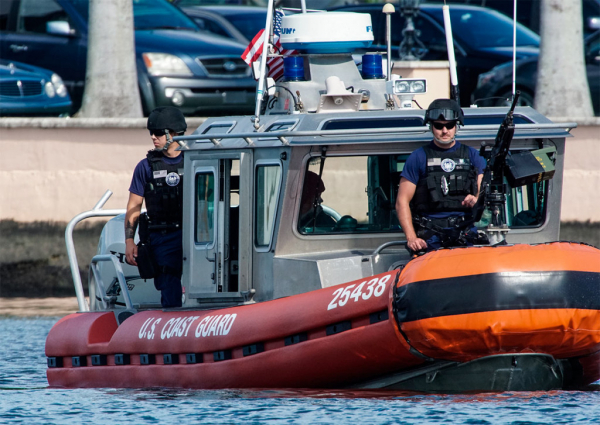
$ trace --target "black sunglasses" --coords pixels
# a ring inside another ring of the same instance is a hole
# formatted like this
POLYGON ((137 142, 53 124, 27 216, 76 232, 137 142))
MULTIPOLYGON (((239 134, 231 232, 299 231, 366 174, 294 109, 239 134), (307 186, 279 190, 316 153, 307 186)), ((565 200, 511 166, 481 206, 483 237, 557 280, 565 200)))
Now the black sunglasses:
POLYGON ((149 132, 151 136, 154 135, 157 137, 161 137, 165 135, 165 130, 157 129, 149 129, 149 132))
POLYGON ((456 125, 456 121, 451 121, 453 122, 444 123, 436 122, 432 122, 433 127, 438 130, 442 130, 444 127, 449 130, 453 129, 456 125))

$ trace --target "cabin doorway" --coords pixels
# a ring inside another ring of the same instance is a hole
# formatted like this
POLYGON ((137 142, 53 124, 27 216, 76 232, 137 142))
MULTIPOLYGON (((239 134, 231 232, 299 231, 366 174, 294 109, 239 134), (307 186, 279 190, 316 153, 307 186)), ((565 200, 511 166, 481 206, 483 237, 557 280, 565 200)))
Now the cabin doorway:
POLYGON ((190 214, 190 232, 187 232, 190 257, 188 267, 184 268, 184 280, 189 286, 187 290, 188 305, 200 304, 209 307, 237 304, 248 300, 250 294, 248 288, 247 269, 250 265, 248 250, 242 250, 244 253, 240 259, 240 246, 247 245, 247 236, 241 234, 240 229, 251 229, 248 223, 251 203, 249 199, 249 180, 251 175, 241 178, 242 170, 250 160, 248 154, 228 154, 213 158, 192 160, 193 178, 192 200, 187 206, 187 210, 190 214), (241 180, 246 184, 240 185, 241 180))

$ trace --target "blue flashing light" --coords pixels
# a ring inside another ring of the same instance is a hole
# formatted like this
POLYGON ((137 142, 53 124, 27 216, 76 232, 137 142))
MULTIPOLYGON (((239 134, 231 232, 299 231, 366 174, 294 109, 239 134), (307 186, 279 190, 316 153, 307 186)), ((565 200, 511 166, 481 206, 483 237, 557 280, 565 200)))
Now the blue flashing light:
POLYGON ((304 61, 303 57, 299 56, 288 56, 284 58, 284 81, 301 81, 305 80, 304 73, 304 61))
POLYGON ((383 71, 382 60, 382 56, 379 54, 366 54, 362 56, 362 73, 363 79, 379 79, 384 78, 383 71))

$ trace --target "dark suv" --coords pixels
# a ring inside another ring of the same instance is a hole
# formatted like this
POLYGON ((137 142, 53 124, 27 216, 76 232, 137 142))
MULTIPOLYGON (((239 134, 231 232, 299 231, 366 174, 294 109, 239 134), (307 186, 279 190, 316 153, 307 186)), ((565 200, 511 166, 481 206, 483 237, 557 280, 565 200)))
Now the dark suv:
MULTIPOLYGON (((512 95, 513 65, 511 61, 495 67, 490 71, 479 76, 477 88, 473 94, 473 102, 480 106, 505 106, 510 104, 509 100, 512 95)), ((596 116, 600 116, 600 30, 584 39, 586 73, 594 112, 596 116)), ((520 105, 533 107, 537 81, 538 62, 536 58, 529 58, 516 61, 515 65, 516 77, 515 81, 517 90, 521 92, 519 100, 520 105)))
MULTIPOLYGON (((517 21, 535 32, 539 34, 540 30, 540 21, 541 15, 540 8, 542 0, 518 0, 517 9, 517 21)), ((592 34, 600 28, 600 0, 581 0, 582 6, 584 36, 588 36, 592 34)), ((451 7, 460 4, 476 5, 496 10, 512 18, 514 13, 514 2, 510 0, 452 0, 451 7)), ((442 0, 421 0, 421 2, 440 3, 442 0)))
MULTIPOLYGON (((143 109, 146 114, 157 106, 174 105, 180 108, 186 115, 216 113, 248 113, 253 111, 256 84, 248 67, 240 57, 246 46, 224 38, 200 32, 195 23, 177 8, 165 0, 134 0, 133 5, 135 32, 135 51, 139 85, 143 109)), ((80 106, 84 86, 87 55, 89 0, 0 0, 0 57, 49 69, 61 75, 74 101, 74 111, 80 106)))

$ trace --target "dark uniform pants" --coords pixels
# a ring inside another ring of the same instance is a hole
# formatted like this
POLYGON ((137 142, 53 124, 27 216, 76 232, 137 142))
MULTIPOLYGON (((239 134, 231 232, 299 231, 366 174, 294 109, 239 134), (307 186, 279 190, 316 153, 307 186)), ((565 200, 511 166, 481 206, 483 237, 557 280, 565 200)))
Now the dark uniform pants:
POLYGON ((150 243, 156 262, 159 266, 160 271, 154 279, 154 284, 157 290, 161 290, 161 304, 165 308, 182 306, 182 297, 181 274, 183 257, 182 242, 182 230, 167 232, 150 232, 150 243))

